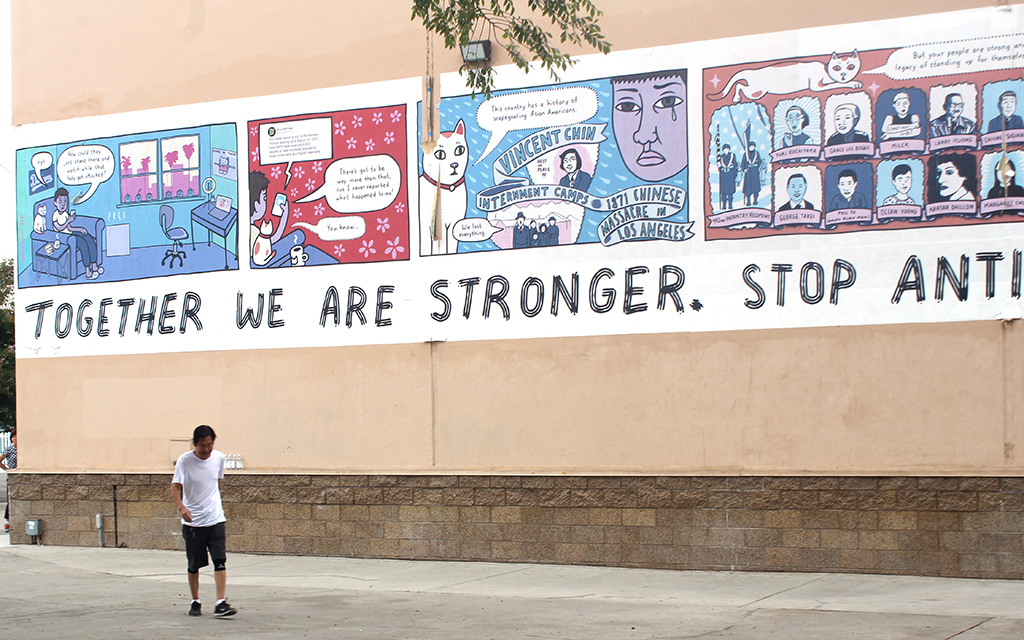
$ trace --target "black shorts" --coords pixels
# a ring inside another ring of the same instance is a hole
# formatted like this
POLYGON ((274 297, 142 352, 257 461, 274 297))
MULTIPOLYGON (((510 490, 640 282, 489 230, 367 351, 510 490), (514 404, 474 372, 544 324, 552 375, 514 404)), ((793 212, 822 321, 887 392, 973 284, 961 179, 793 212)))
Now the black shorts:
POLYGON ((226 558, 226 544, 225 523, 223 522, 207 527, 194 527, 183 524, 182 532, 184 537, 189 573, 197 573, 200 568, 209 565, 207 550, 215 565, 215 569, 222 569, 226 558))

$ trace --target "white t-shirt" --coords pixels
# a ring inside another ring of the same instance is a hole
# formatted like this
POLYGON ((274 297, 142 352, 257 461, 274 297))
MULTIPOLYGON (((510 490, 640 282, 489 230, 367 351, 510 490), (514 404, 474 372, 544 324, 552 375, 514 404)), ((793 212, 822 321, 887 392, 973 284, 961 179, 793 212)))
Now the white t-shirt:
POLYGON ((172 483, 183 485, 182 498, 185 506, 192 514, 192 523, 182 520, 182 524, 187 524, 194 527, 207 527, 226 521, 219 490, 219 479, 224 477, 225 455, 215 449, 206 460, 202 460, 192 451, 185 452, 176 461, 172 483))

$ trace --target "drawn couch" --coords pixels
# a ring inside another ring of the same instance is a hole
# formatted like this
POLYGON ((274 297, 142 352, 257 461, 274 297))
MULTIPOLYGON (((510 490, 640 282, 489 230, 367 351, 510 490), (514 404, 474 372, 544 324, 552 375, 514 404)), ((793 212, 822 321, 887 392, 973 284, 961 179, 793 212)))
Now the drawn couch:
MULTIPOLYGON (((69 233, 58 233, 54 230, 52 216, 55 209, 53 198, 46 198, 35 203, 30 212, 30 219, 33 221, 41 206, 46 205, 46 230, 42 233, 34 231, 31 234, 33 261, 33 270, 40 272, 48 272, 38 254, 44 251, 46 245, 53 242, 59 235, 61 244, 67 244, 69 248, 70 260, 70 279, 74 280, 85 274, 85 267, 82 263, 82 257, 78 250, 79 238, 69 233)), ((105 251, 105 221, 99 218, 84 216, 76 214, 76 220, 73 226, 85 228, 92 237, 96 239, 98 250, 98 264, 102 265, 105 251)))

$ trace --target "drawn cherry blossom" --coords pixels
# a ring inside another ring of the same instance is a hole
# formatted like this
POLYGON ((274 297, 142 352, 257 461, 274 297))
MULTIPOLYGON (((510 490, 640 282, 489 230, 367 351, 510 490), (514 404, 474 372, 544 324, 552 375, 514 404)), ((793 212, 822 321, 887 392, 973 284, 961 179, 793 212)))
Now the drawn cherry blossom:
POLYGON ((383 232, 390 228, 389 218, 378 218, 377 223, 378 221, 377 229, 379 232, 383 232))
POLYGON ((348 149, 353 149, 357 146, 357 141, 355 137, 351 137, 346 140, 346 141, 348 149))
POLYGON ((314 208, 314 214, 317 216, 322 216, 325 210, 325 208, 323 204, 322 203, 318 203, 314 208))
POLYGON ((334 124, 334 135, 342 135, 346 132, 346 127, 344 123, 340 122, 334 124))
POLYGON ((359 253, 367 257, 372 254, 376 254, 376 249, 373 248, 373 240, 365 241, 362 242, 363 246, 359 248, 359 253))
POLYGON ((258 134, 258 125, 254 125, 250 127, 250 135, 255 136, 259 135, 258 134))
POLYGON ((360 116, 354 116, 352 122, 352 124, 353 128, 357 128, 362 126, 362 122, 363 118, 360 116))
POLYGON ((391 121, 394 123, 400 121, 401 117, 401 111, 396 109, 391 115, 391 121))
POLYGON ((300 167, 295 167, 292 173, 292 177, 296 179, 300 179, 303 177, 304 173, 303 169, 300 167))
POLYGON ((388 247, 385 251, 385 255, 390 255, 392 259, 398 259, 398 254, 405 251, 404 247, 400 245, 400 237, 395 236, 394 241, 387 241, 388 247))
POLYGON ((344 247, 340 244, 338 244, 334 250, 334 254, 340 258, 341 258, 345 251, 344 247))
POLYGON ((251 153, 253 162, 258 162, 259 158, 259 147, 257 146, 251 153))
POLYGON ((323 163, 320 161, 318 161, 313 163, 312 169, 314 173, 319 173, 323 171, 323 163))
POLYGON ((302 212, 300 208, 296 207, 294 208, 293 209, 293 215, 297 216, 301 216, 302 212))
POLYGON ((372 119, 374 124, 379 124, 384 121, 383 120, 382 113, 374 113, 372 119))
POLYGON ((367 140, 365 144, 366 144, 366 151, 370 151, 374 149, 375 144, 373 140, 367 140))
POLYGON ((384 141, 386 144, 390 144, 394 142, 394 133, 392 132, 386 132, 384 136, 384 141))
POLYGON ((282 173, 282 168, 279 166, 275 166, 271 171, 271 177, 275 179, 279 179, 281 177, 282 173))
POLYGON ((293 198, 297 198, 299 194, 299 192, 298 188, 293 188, 291 191, 291 195, 293 198))
POLYGON ((402 214, 405 210, 405 206, 404 202, 399 201, 401 202, 397 202, 395 206, 395 210, 398 214, 402 214))
POLYGON ((312 191, 315 187, 315 183, 313 179, 308 179, 306 183, 306 188, 308 191, 312 191))

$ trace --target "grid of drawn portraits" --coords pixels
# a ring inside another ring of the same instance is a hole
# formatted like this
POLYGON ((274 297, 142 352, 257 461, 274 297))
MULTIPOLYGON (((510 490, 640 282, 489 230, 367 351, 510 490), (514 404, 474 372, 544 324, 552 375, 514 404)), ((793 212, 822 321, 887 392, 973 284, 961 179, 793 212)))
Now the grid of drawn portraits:
POLYGON ((947 69, 922 68, 919 77, 894 77, 886 65, 893 50, 889 49, 712 68, 704 70, 704 112, 708 197, 705 202, 707 239, 751 237, 800 233, 828 233, 937 225, 948 226, 1024 220, 1024 187, 1016 177, 1017 167, 1024 167, 1024 126, 1017 102, 1024 99, 1024 80, 1019 72, 1008 69, 946 75, 947 69))

